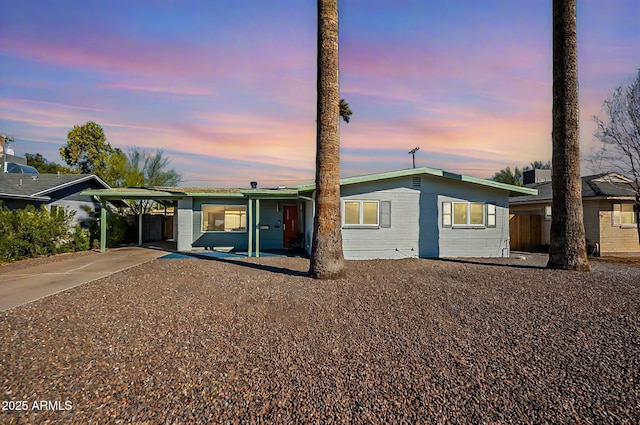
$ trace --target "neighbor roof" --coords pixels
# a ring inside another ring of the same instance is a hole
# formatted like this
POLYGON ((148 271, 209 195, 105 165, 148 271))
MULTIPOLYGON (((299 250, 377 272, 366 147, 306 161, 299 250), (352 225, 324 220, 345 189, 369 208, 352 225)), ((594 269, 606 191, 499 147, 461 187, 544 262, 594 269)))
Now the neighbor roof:
POLYGON ((89 180, 94 180, 104 187, 109 188, 107 184, 95 175, 63 174, 24 174, 0 173, 0 197, 19 199, 48 200, 49 198, 47 195, 67 187, 89 180))
MULTIPOLYGON (((634 183, 629 179, 617 173, 602 173, 599 174, 582 177, 582 195, 583 199, 601 197, 619 199, 635 199, 636 192, 634 183)), ((552 200, 552 181, 546 181, 548 182, 534 183, 526 187, 538 189, 538 195, 532 196, 528 196, 510 197, 510 204, 529 203, 552 200)))
MULTIPOLYGON (((535 195, 539 192, 534 188, 531 188, 511 185, 494 181, 448 172, 444 170, 426 167, 415 168, 382 173, 344 178, 340 180, 341 186, 346 185, 383 180, 401 177, 420 175, 430 175, 438 177, 471 183, 493 188, 505 190, 515 193, 519 193, 527 195, 535 195)), ((303 191, 311 191, 315 189, 315 184, 308 184, 306 185, 298 186, 298 190, 303 191)))

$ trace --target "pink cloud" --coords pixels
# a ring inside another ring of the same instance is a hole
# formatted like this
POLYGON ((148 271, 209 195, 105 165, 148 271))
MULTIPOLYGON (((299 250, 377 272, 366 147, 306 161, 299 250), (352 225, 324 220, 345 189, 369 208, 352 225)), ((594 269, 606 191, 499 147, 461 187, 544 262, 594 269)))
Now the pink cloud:
POLYGON ((0 40, 0 50, 17 57, 45 62, 61 66, 82 69, 90 68, 110 72, 144 75, 169 75, 187 77, 233 77, 243 81, 256 81, 263 75, 290 68, 298 68, 305 65, 308 60, 313 58, 304 48, 297 46, 283 55, 277 43, 267 43, 245 46, 241 49, 230 49, 226 43, 212 43, 204 46, 173 40, 157 40, 125 37, 113 32, 93 28, 89 31, 77 34, 73 31, 59 32, 46 39, 33 38, 28 36, 14 36, 8 34, 0 40))
POLYGON ((97 88, 127 91, 137 91, 153 93, 161 93, 194 96, 207 96, 216 94, 214 90, 208 90, 200 86, 183 86, 171 84, 163 84, 151 85, 139 84, 117 83, 113 83, 109 84, 99 84, 97 88))

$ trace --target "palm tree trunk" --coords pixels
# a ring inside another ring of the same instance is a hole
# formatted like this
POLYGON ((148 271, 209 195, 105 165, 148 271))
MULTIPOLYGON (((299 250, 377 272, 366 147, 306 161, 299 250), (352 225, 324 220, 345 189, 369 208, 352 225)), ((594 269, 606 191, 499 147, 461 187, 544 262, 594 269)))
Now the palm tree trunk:
POLYGON ((553 191, 550 249, 547 268, 588 271, 589 267, 587 259, 581 188, 578 127, 579 121, 577 59, 576 14, 576 0, 553 0, 553 127, 552 131, 553 147, 553 156, 552 193, 553 191))
POLYGON ((319 279, 333 279, 343 276, 345 272, 342 245, 340 206, 340 188, 339 167, 340 163, 339 128, 339 81, 338 50, 338 0, 318 0, 318 39, 317 80, 317 146, 316 151, 315 206, 313 240, 309 275, 319 279))

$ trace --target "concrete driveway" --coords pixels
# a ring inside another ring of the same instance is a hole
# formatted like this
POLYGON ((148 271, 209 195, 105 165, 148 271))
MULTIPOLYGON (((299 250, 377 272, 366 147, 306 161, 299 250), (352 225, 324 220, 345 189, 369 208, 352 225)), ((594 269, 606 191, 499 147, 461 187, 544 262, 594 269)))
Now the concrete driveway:
POLYGON ((108 276, 112 274, 157 258, 167 254, 167 251, 138 247, 125 247, 110 250, 99 254, 66 259, 46 264, 4 273, 0 270, 0 312, 91 281, 108 276))

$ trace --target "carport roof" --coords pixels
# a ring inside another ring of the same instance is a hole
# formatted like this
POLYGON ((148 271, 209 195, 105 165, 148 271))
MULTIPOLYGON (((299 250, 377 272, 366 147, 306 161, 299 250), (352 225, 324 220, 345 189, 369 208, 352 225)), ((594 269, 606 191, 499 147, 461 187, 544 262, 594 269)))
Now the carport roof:
POLYGON ((210 198, 214 197, 225 198, 267 198, 280 199, 285 198, 289 199, 298 197, 298 191, 295 189, 258 189, 194 188, 168 187, 159 187, 157 188, 117 188, 93 190, 87 190, 82 192, 83 195, 94 196, 105 200, 116 199, 138 199, 161 200, 175 200, 186 197, 205 197, 210 198))

